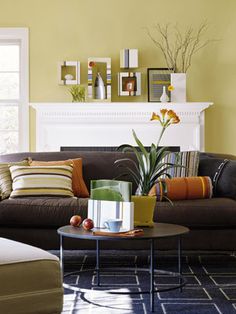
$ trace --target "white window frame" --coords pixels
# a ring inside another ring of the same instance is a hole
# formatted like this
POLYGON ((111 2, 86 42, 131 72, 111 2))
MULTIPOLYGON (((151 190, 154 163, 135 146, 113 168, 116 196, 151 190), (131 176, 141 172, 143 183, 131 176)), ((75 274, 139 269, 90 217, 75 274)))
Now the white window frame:
POLYGON ((19 126, 18 141, 19 145, 18 148, 19 152, 22 151, 29 151, 29 38, 29 33, 28 28, 0 28, 0 41, 5 40, 11 40, 20 42, 20 90, 19 109, 18 107, 19 113, 18 117, 19 121, 19 126))

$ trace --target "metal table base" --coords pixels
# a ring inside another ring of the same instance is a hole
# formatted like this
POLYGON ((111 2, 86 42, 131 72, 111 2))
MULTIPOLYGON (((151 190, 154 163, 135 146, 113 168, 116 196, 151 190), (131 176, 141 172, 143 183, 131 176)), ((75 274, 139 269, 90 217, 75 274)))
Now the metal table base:
MULTIPOLYGON (((105 269, 101 268, 100 263, 100 240, 96 240, 96 267, 92 269, 88 269, 67 273, 69 274, 64 275, 63 247, 63 235, 60 235, 60 260, 62 275, 63 278, 73 275, 88 272, 96 272, 96 286, 109 288, 109 285, 105 285, 101 283, 101 272, 109 272, 120 271, 124 272, 137 271, 141 272, 142 271, 150 273, 150 290, 141 291, 121 292, 113 291, 106 291, 107 293, 112 294, 150 294, 150 311, 154 313, 154 299, 155 293, 160 292, 164 292, 179 289, 182 293, 182 288, 186 285, 186 281, 182 274, 182 255, 181 240, 181 236, 178 237, 178 272, 173 272, 155 269, 154 264, 154 243, 155 239, 150 239, 150 264, 149 268, 138 268, 130 267, 132 268, 122 267, 110 267, 105 269), (155 290, 154 281, 155 274, 170 275, 178 278, 179 280, 178 285, 166 288, 156 289, 155 290)), ((82 293, 86 291, 68 284, 63 283, 63 287, 82 293)), ((92 303, 84 297, 82 300, 92 303)))

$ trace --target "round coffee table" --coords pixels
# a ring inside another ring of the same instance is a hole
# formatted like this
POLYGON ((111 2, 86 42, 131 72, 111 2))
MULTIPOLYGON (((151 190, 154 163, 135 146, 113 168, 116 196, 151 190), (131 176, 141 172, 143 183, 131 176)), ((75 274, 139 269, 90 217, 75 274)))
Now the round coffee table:
MULTIPOLYGON (((150 244, 150 268, 135 268, 135 271, 148 271, 150 274, 150 287, 149 291, 128 292, 130 294, 139 294, 150 293, 150 310, 154 313, 154 296, 155 292, 160 292, 178 289, 181 291, 186 282, 182 275, 182 269, 181 256, 182 258, 181 239, 182 235, 189 232, 188 228, 180 225, 161 223, 155 223, 153 228, 143 228, 144 234, 140 236, 133 237, 123 236, 113 236, 109 234, 105 236, 101 235, 94 235, 92 231, 87 231, 80 227, 65 226, 58 229, 57 231, 60 236, 60 259, 62 275, 64 271, 63 256, 63 241, 64 237, 71 238, 84 239, 96 241, 96 265, 95 269, 88 269, 67 274, 64 277, 77 273, 92 271, 96 271, 97 282, 97 286, 101 286, 100 277, 101 268, 100 265, 100 241, 134 241, 147 240, 150 244), (169 238, 171 237, 178 237, 178 271, 177 273, 158 270, 154 268, 154 244, 155 240, 163 238, 169 238), (154 274, 156 273, 167 274, 175 276, 179 278, 179 284, 172 287, 161 289, 155 289, 154 284, 154 274)), ((128 294, 125 292, 109 292, 113 294, 128 294)), ((74 290, 74 287, 64 284, 64 287, 74 290)), ((113 268, 109 268, 109 270, 120 270, 122 268, 113 268)), ((125 271, 133 270, 133 268, 125 268, 125 271)))

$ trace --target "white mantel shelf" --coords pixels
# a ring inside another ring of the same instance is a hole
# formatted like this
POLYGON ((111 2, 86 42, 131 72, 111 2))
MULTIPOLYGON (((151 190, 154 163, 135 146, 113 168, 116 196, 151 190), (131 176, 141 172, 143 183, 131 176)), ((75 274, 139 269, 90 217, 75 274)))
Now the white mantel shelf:
POLYGON ((132 136, 132 129, 134 129, 139 137, 145 145, 149 146, 152 142, 156 142, 161 128, 156 121, 149 122, 152 112, 159 113, 160 109, 164 108, 174 110, 180 117, 181 123, 169 127, 163 137, 161 145, 174 146, 180 146, 181 150, 199 150, 204 151, 204 111, 214 103, 207 102, 167 103, 147 103, 127 102, 129 103, 114 102, 108 103, 95 102, 91 103, 30 103, 36 112, 36 151, 59 151, 61 146, 118 146, 124 143, 134 144, 132 136))

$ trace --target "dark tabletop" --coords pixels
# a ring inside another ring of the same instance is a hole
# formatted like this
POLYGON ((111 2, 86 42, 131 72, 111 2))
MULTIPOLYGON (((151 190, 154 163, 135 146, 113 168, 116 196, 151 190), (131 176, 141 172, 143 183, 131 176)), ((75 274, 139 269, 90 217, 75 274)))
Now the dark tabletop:
POLYGON ((141 228, 144 230, 144 234, 140 236, 133 237, 121 236, 117 237, 106 235, 108 236, 98 235, 93 235, 93 232, 91 231, 84 230, 82 226, 78 227, 74 227, 69 225, 61 227, 56 231, 62 236, 66 237, 82 239, 99 240, 137 240, 152 239, 170 237, 181 235, 189 232, 188 228, 180 225, 161 223, 154 223, 154 227, 147 227, 141 228))

